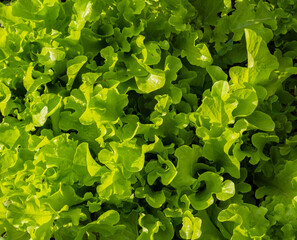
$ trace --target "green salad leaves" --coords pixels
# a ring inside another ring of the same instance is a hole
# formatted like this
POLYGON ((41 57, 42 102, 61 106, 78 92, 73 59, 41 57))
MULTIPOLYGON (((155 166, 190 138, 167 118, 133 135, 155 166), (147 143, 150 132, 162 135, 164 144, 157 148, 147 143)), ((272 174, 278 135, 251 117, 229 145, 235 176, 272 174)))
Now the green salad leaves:
POLYGON ((173 239, 230 240, 292 240, 297 238, 297 86, 297 0, 108 0, 12 0, 0 2, 0 235, 2 240, 51 240, 119 239, 128 240, 168 240, 173 239))

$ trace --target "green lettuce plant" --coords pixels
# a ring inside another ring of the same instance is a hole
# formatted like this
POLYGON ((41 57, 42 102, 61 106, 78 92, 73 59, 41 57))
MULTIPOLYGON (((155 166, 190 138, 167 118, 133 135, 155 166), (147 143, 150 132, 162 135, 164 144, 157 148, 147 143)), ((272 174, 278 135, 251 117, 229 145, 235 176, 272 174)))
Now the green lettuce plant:
POLYGON ((1 239, 66 240, 100 239, 149 240, 190 239, 215 240, 271 239, 296 240, 297 224, 297 137, 296 133, 297 19, 297 0, 253 0, 53 0, 13 0, 0 3, 0 227, 1 239))

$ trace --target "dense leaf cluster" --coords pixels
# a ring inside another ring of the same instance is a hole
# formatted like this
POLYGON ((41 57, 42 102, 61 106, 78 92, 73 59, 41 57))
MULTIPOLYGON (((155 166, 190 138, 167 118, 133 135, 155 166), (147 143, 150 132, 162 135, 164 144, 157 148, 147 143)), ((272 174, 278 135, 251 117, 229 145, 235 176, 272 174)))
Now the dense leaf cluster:
POLYGON ((150 240, 191 239, 214 240, 275 239, 289 240, 296 239, 297 225, 297 136, 296 132, 297 58, 297 0, 66 0, 14 0, 0 3, 0 227, 1 239, 45 239, 68 240, 97 239, 150 240))

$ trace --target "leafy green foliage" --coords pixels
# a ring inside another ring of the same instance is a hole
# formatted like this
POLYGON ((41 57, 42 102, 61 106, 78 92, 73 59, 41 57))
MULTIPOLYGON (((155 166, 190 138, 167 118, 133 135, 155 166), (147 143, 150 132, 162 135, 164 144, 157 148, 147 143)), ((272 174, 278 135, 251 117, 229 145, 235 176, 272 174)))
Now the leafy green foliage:
POLYGON ((297 0, 158 0, 9 0, 0 2, 0 231, 1 239, 66 240, 104 239, 147 240, 188 239, 193 240, 296 239, 297 225, 297 126, 296 122, 297 28, 297 0))

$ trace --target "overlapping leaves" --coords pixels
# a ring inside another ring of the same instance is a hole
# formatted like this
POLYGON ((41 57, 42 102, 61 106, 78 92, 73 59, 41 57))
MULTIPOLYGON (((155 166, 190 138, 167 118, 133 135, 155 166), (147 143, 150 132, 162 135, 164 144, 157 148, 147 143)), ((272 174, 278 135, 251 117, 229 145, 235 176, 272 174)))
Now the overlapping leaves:
POLYGON ((294 239, 296 230, 296 146, 296 80, 297 34, 296 1, 226 0, 192 1, 172 0, 87 0, 52 1, 46 0, 17 0, 0 2, 0 230, 1 238, 8 239, 174 239, 294 239))

